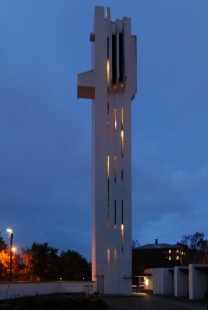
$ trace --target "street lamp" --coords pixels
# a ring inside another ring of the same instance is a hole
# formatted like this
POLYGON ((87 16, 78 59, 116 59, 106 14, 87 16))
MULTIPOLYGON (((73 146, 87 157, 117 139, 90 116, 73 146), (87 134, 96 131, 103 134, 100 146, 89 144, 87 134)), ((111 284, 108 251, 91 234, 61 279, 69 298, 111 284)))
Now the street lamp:
POLYGON ((13 230, 9 228, 8 230, 7 228, 7 231, 10 235, 10 281, 12 281, 12 246, 13 234, 13 230))
POLYGON ((14 265, 13 268, 13 279, 15 282, 15 267, 16 253, 16 248, 14 247, 12 247, 12 250, 14 254, 14 262, 13 260, 14 264, 12 265, 14 265))

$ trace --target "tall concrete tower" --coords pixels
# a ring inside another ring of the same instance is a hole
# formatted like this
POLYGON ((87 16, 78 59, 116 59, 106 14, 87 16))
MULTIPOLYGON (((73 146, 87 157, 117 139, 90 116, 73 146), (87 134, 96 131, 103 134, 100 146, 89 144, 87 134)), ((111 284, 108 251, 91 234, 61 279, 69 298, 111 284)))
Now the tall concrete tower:
POLYGON ((111 21, 109 7, 104 11, 104 7, 95 7, 94 28, 89 38, 92 43, 92 70, 78 75, 78 98, 87 98, 92 99, 92 279, 95 283, 95 290, 105 294, 131 294, 132 255, 131 251, 132 231, 131 166, 131 102, 136 94, 137 86, 137 66, 136 37, 131 35, 131 19, 125 17, 121 20, 111 21))

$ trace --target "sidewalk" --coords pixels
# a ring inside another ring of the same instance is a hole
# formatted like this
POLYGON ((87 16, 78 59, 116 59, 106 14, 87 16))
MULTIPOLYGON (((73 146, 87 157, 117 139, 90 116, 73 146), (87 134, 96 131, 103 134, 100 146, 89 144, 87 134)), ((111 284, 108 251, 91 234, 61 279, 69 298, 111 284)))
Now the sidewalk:
POLYGON ((135 293, 131 296, 118 296, 114 295, 110 296, 106 296, 104 295, 99 297, 102 299, 114 310, 161 310, 184 310, 188 309, 195 310, 208 310, 208 300, 196 300, 192 301, 185 297, 180 297, 156 295, 152 295, 141 293, 135 293))

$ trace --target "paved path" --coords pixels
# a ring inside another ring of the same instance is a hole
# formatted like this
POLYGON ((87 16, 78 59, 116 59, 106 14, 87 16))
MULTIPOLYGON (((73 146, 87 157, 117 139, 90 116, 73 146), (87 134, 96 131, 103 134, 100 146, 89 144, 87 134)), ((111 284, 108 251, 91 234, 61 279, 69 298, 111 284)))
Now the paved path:
POLYGON ((99 296, 114 310, 161 310, 185 310, 189 309, 194 310, 208 310, 208 300, 191 301, 186 298, 168 297, 151 295, 147 294, 139 294, 131 296, 99 296))

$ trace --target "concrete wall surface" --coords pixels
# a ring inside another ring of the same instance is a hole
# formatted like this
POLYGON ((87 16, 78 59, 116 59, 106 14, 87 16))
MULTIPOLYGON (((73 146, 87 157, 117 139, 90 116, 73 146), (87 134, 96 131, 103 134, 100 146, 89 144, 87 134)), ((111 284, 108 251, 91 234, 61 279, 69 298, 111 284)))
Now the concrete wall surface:
POLYGON ((0 300, 9 299, 17 297, 38 295, 57 293, 78 293, 85 292, 88 294, 94 294, 94 282, 90 281, 55 281, 53 282, 0 282, 0 300))
POLYGON ((161 276, 161 272, 160 268, 154 268, 153 271, 153 294, 161 294, 162 291, 161 286, 161 279, 160 281, 161 276))
POLYGON ((168 295, 173 294, 173 273, 170 272, 170 268, 154 268, 153 271, 153 294, 161 294, 168 295))
POLYGON ((187 292, 189 291, 189 282, 188 267, 175 266, 174 269, 174 296, 178 297, 179 296, 187 296, 187 292))
POLYGON ((208 293, 208 289, 207 285, 208 279, 208 275, 204 272, 197 270, 196 267, 202 267, 207 268, 208 266, 208 265, 196 264, 190 264, 189 267, 189 299, 201 299, 205 298, 205 293, 208 293))
POLYGON ((174 288, 173 284, 174 282, 173 278, 174 276, 173 272, 170 272, 170 268, 163 268, 163 294, 166 295, 172 295, 174 293, 173 288, 174 290, 173 286, 174 288))
POLYGON ((208 264, 191 264, 187 267, 183 266, 175 266, 174 270, 171 268, 153 268, 153 294, 158 294, 167 295, 174 294, 175 297, 182 296, 187 296, 187 293, 189 293, 189 299, 193 300, 196 299, 203 299, 208 296, 208 264))

